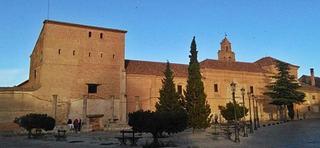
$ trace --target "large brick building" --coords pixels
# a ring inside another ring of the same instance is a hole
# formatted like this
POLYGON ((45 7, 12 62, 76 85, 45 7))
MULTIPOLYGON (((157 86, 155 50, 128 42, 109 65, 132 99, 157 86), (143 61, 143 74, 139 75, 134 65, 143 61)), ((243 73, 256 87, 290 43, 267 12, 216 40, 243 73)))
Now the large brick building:
MULTIPOLYGON (((125 37, 126 31, 106 28, 46 20, 30 57, 30 72, 28 80, 15 87, 5 88, 0 88, 0 117, 2 123, 11 123, 15 117, 31 112, 46 113, 53 116, 60 123, 64 123, 67 119, 82 118, 92 128, 102 128, 111 122, 126 123, 127 114, 140 109, 147 110, 155 110, 155 104, 158 100, 165 63, 145 61, 125 60, 125 37)), ((208 59, 200 62, 207 100, 211 107, 212 113, 219 115, 218 106, 223 105, 230 101, 231 97, 230 83, 234 81, 237 85, 237 101, 242 102, 240 88, 245 88, 247 92, 254 93, 258 101, 259 115, 262 120, 276 119, 277 110, 269 104, 270 100, 263 95, 266 85, 271 81, 270 77, 277 72, 275 66, 277 59, 270 57, 265 57, 255 62, 249 63, 236 61, 236 56, 228 39, 224 38, 221 43, 221 47, 218 51, 218 60, 208 59)), ((171 63, 171 67, 174 72, 178 93, 182 93, 186 86, 188 72, 187 71, 188 65, 171 63)), ((320 98, 319 92, 314 84, 309 86, 316 90, 311 92, 312 100, 320 98)), ((298 79, 298 66, 290 64, 290 73, 298 79)), ((248 106, 248 100, 246 95, 246 102, 248 106)))

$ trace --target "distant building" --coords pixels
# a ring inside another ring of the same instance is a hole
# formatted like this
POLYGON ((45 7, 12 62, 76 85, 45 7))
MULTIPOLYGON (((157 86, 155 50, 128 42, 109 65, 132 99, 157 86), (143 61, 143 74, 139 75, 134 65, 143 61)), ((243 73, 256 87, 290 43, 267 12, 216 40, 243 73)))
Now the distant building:
MULTIPOLYGON (((46 20, 40 34, 30 58, 30 71, 28 80, 15 87, 5 88, 0 88, 0 127, 12 122, 15 117, 31 112, 46 113, 55 118, 60 123, 66 123, 68 119, 80 118, 88 124, 90 129, 101 129, 113 123, 126 123, 128 113, 138 110, 155 110, 155 104, 158 100, 165 63, 160 62, 142 61, 125 59, 125 37, 126 31, 113 29, 46 20)), ((200 62, 207 100, 211 107, 213 114, 219 115, 218 105, 224 105, 231 100, 230 82, 235 82, 237 86, 236 98, 238 102, 242 102, 240 89, 244 87, 246 91, 254 94, 258 102, 260 120, 273 120, 277 118, 277 109, 270 104, 270 99, 264 96, 265 86, 271 82, 271 76, 277 72, 275 65, 277 60, 271 57, 265 57, 255 62, 251 63, 237 61, 230 42, 226 37, 220 42, 221 47, 218 51, 218 60, 208 59, 200 62)), ((188 65, 171 63, 171 67, 174 73, 178 92, 182 95, 187 83, 188 65)), ((320 90, 313 85, 312 89, 302 88, 314 95, 314 100, 318 100, 320 90)), ((298 78, 298 66, 290 64, 290 73, 298 78)), ((305 75, 299 80, 308 80, 305 75)), ((248 107, 248 98, 246 94, 246 106, 248 107)), ((307 83, 302 85, 307 86, 307 83)))
MULTIPOLYGON (((304 113, 308 113, 312 115, 312 113, 319 113, 320 102, 319 97, 320 99, 320 78, 315 76, 313 67, 310 70, 310 76, 304 75, 299 78, 300 83, 302 86, 301 91, 305 92, 306 96, 305 99, 306 101, 297 107, 298 111, 299 112, 304 113)), ((319 117, 320 117, 320 116, 316 116, 319 117)))

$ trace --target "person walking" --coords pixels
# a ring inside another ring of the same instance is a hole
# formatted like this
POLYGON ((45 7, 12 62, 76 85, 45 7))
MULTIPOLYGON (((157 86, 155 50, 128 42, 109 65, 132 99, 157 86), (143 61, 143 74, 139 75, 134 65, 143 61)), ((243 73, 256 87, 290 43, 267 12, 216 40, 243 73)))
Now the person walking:
POLYGON ((79 119, 79 123, 78 130, 80 132, 82 127, 82 123, 81 119, 79 119))
POLYGON ((78 119, 75 119, 73 123, 74 129, 76 133, 77 133, 79 125, 79 123, 78 119))
POLYGON ((67 123, 69 130, 72 130, 73 128, 72 120, 70 119, 68 119, 67 123))

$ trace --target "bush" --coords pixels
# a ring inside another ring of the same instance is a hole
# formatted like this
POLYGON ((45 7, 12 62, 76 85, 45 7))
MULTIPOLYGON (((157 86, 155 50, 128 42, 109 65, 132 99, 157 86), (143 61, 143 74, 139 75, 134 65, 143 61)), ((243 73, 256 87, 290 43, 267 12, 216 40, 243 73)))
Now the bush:
MULTIPOLYGON (((226 107, 222 106, 219 106, 219 110, 220 110, 222 116, 229 122, 235 119, 234 112, 234 104, 230 102, 226 104, 226 107)), ((236 113, 238 121, 239 119, 244 117, 244 115, 247 115, 248 111, 248 109, 243 107, 244 106, 240 106, 237 102, 236 104, 236 113), (244 111, 245 109, 245 113, 244 111)))
POLYGON ((28 114, 15 119, 14 122, 15 123, 22 127, 28 131, 28 135, 30 139, 31 135, 32 128, 33 129, 42 129, 46 131, 53 130, 55 126, 55 119, 51 117, 46 115, 47 114, 34 114, 30 113, 32 114, 28 114))
POLYGON ((131 128, 135 131, 140 132, 151 133, 153 136, 153 144, 151 145, 157 145, 159 146, 158 138, 163 132, 167 132, 169 134, 177 133, 182 131, 186 129, 187 125, 187 114, 184 110, 172 112, 161 112, 141 111, 143 110, 135 112, 129 114, 129 122, 128 124, 133 127, 131 128))

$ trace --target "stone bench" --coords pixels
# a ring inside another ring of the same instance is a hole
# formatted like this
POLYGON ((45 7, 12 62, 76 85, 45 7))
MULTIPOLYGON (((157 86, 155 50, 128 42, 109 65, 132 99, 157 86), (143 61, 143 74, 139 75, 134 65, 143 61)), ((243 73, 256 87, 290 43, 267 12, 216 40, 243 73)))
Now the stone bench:
POLYGON ((114 138, 118 139, 121 145, 126 145, 126 142, 129 141, 131 145, 131 146, 135 146, 138 144, 136 144, 139 139, 143 137, 137 136, 135 136, 135 132, 131 130, 122 130, 119 132, 123 135, 121 136, 117 136, 114 138), (132 136, 128 136, 124 134, 128 134, 132 136))

